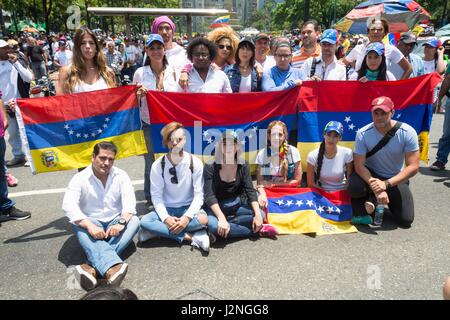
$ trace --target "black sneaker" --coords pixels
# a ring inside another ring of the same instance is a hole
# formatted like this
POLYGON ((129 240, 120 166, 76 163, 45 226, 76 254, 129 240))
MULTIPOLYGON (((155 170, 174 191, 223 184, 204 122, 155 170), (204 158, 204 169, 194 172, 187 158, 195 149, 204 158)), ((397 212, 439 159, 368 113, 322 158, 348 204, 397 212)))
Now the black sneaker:
POLYGON ((31 217, 31 213, 29 212, 23 211, 13 206, 5 212, 1 214, 0 215, 0 221, 17 220, 23 220, 27 219, 31 217))
POLYGON ((435 171, 440 171, 445 170, 445 165, 442 161, 438 160, 436 161, 430 166, 430 170, 435 171))

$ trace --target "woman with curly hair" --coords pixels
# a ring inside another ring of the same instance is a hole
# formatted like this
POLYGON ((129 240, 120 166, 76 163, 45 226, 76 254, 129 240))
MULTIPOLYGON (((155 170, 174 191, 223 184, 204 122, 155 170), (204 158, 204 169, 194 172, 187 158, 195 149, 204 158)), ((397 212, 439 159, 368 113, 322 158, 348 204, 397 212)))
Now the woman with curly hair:
POLYGON ((215 29, 208 33, 207 39, 215 44, 217 48, 217 54, 214 61, 213 61, 219 68, 223 70, 229 65, 234 64, 235 60, 235 56, 239 42, 239 39, 236 35, 234 30, 230 27, 221 27, 215 29))
POLYGON ((258 201, 261 207, 267 207, 267 199, 264 187, 266 186, 281 185, 300 186, 302 176, 301 159, 300 154, 297 148, 288 144, 288 131, 285 123, 281 121, 273 121, 268 125, 267 134, 267 147, 259 151, 255 161, 257 165, 257 190, 259 194, 258 201))
POLYGON ((114 73, 107 65, 105 56, 96 37, 92 31, 86 27, 82 27, 76 31, 74 38, 73 56, 72 63, 60 70, 56 93, 58 95, 93 91, 110 88, 116 86, 114 73))

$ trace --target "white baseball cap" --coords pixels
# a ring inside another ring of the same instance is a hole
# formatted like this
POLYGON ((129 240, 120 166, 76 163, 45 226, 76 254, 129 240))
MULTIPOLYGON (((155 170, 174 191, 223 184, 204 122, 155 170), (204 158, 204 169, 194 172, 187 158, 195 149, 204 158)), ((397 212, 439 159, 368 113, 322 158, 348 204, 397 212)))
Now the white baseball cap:
POLYGON ((1 48, 9 46, 7 42, 3 40, 0 40, 0 48, 1 48))

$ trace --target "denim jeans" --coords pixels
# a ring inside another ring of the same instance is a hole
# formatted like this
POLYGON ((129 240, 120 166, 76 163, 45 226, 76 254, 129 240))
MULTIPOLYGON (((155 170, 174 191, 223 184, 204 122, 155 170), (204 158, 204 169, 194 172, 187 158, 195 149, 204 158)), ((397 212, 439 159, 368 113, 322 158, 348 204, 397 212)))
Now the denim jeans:
POLYGON ((151 201, 150 182, 150 177, 151 167, 154 161, 155 161, 155 157, 152 137, 150 124, 142 122, 142 126, 144 133, 145 141, 148 153, 144 154, 145 167, 144 174, 144 193, 146 201, 151 201))
POLYGON ((31 62, 31 66, 36 80, 38 80, 42 78, 44 76, 46 76, 46 72, 45 61, 40 61, 42 62, 31 62))
MULTIPOLYGON (((244 204, 236 211, 234 215, 230 215, 226 216, 228 222, 230 226, 230 230, 227 237, 228 238, 250 237, 253 233, 252 226, 254 217, 252 208, 248 205, 244 204)), ((210 208, 207 208, 206 211, 208 215, 208 228, 210 232, 217 236, 218 236, 218 220, 216 216, 210 208)), ((264 220, 264 215, 263 211, 259 212, 264 220)))
POLYGON ((0 137, 0 214, 4 212, 10 208, 15 205, 15 201, 8 198, 8 189, 7 182, 5 174, 5 161, 4 156, 5 158, 6 144, 4 138, 5 137, 0 137))
POLYGON ((448 98, 447 101, 445 109, 444 121, 443 128, 443 134, 441 138, 439 139, 437 155, 436 157, 437 159, 445 164, 448 162, 448 158, 450 151, 450 98, 448 98))
MULTIPOLYGON (((207 214, 201 210, 201 211, 196 214, 183 231, 178 234, 171 233, 169 229, 165 223, 161 221, 157 213, 153 211, 143 216, 140 223, 142 228, 148 231, 157 236, 176 240, 177 242, 181 244, 183 240, 186 233, 192 233, 200 230, 206 228, 206 225, 201 224, 197 218, 197 214, 202 213, 207 214)), ((177 208, 172 208, 168 207, 166 208, 170 216, 181 218, 180 217, 188 210, 189 206, 184 206, 177 208)))
MULTIPOLYGON (((128 246, 132 242, 133 238, 139 229, 139 217, 133 216, 129 221, 123 231, 116 237, 112 237, 105 240, 99 240, 92 238, 86 229, 76 225, 72 225, 72 226, 80 244, 86 254, 89 264, 99 272, 101 276, 104 276, 108 269, 117 264, 124 262, 119 256, 128 246)), ((102 222, 95 219, 89 218, 94 224, 102 228, 106 231, 109 227, 117 224, 121 216, 120 216, 109 222, 102 222)))
POLYGON ((19 129, 16 117, 11 117, 7 114, 9 125, 7 129, 9 134, 9 138, 8 141, 12 149, 12 153, 14 157, 20 159, 25 157, 25 156, 22 150, 22 143, 19 131, 19 129))

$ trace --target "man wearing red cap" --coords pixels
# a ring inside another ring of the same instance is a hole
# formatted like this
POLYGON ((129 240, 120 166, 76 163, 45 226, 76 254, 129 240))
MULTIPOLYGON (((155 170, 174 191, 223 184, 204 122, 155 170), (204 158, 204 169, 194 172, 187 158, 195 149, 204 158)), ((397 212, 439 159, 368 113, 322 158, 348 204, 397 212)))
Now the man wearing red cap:
POLYGON ((358 130, 355 141, 354 158, 355 172, 351 175, 348 188, 352 201, 353 218, 351 223, 358 224, 369 224, 373 222, 371 216, 377 204, 384 204, 388 205, 391 213, 400 226, 409 228, 414 220, 414 208, 413 197, 409 187, 409 179, 419 171, 419 146, 417 132, 407 124, 393 120, 394 110, 394 102, 388 97, 382 96, 373 100, 371 110, 373 122, 358 130), (387 143, 379 144, 383 140, 387 143), (388 135, 393 136, 387 140, 388 135))

